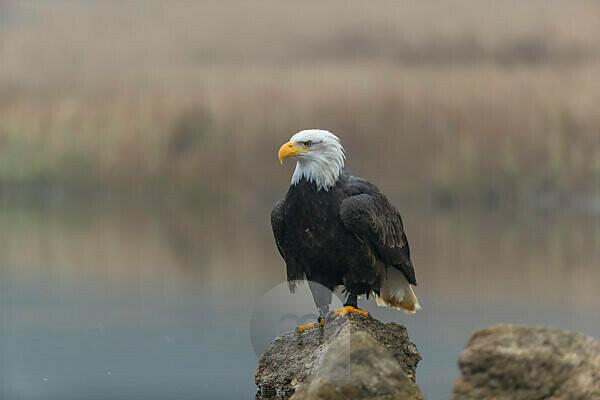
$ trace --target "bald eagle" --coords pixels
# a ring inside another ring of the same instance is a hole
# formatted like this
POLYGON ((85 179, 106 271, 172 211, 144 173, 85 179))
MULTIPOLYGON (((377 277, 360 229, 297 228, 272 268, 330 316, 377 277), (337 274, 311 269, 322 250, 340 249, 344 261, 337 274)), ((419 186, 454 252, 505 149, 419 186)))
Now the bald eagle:
POLYGON ((277 247, 286 264, 288 282, 293 293, 297 281, 306 279, 319 312, 318 320, 321 324, 333 314, 359 313, 369 315, 358 308, 358 295, 374 295, 378 305, 414 313, 421 308, 412 286, 417 284, 407 239, 400 214, 376 186, 361 178, 352 176, 344 166, 345 152, 338 137, 327 131, 314 129, 301 131, 291 137, 290 141, 282 145, 278 155, 281 162, 290 157, 297 161, 288 192, 283 199, 277 202, 271 214, 271 223, 277 247), (329 310, 333 290, 342 285, 347 295, 345 307, 332 313, 329 310))

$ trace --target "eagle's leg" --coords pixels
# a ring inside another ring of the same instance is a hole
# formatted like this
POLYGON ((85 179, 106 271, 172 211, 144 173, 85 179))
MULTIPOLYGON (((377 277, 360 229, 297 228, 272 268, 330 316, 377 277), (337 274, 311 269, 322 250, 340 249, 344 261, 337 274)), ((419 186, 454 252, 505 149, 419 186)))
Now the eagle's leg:
POLYGON ((322 326, 325 324, 327 316, 328 316, 329 312, 329 304, 324 305, 318 306, 319 311, 319 315, 317 319, 317 322, 322 326))
POLYGON ((323 305, 318 307, 319 311, 319 315, 316 322, 309 323, 301 325, 299 325, 296 329, 297 332, 301 333, 314 328, 324 326, 326 321, 327 316, 329 313, 329 305, 323 305))
POLYGON ((301 333, 308 330, 324 325, 329 314, 329 305, 331 302, 333 291, 322 285, 309 279, 308 284, 319 312, 319 315, 316 322, 304 324, 297 327, 296 331, 301 333))
POLYGON ((356 308, 358 308, 358 297, 357 295, 349 292, 345 303, 344 306, 350 306, 356 308))
POLYGON ((358 302, 358 295, 351 293, 349 293, 346 301, 343 308, 334 311, 334 315, 344 316, 350 313, 353 313, 361 315, 365 317, 369 317, 369 313, 365 311, 359 309, 357 304, 358 302))

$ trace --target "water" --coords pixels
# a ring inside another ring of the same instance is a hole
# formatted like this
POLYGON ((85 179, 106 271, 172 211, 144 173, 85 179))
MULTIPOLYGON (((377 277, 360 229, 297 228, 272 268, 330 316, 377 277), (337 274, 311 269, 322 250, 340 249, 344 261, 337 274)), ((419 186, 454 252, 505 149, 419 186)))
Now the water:
MULTIPOLYGON (((95 208, 75 209, 65 207, 47 210, 4 208, 0 210, 0 398, 7 400, 156 399, 253 399, 255 391, 253 377, 257 358, 251 339, 251 319, 262 296, 285 279, 281 261, 272 240, 267 207, 206 207, 199 211, 95 208)), ((361 302, 376 318, 404 323, 423 356, 416 375, 428 399, 447 399, 457 374, 456 359, 474 329, 501 322, 541 324, 579 331, 600 338, 600 321, 596 315, 600 301, 600 220, 593 216, 576 214, 552 215, 418 210, 405 208, 404 215, 419 282, 417 292, 425 309, 414 317, 377 308, 370 302, 361 302)))

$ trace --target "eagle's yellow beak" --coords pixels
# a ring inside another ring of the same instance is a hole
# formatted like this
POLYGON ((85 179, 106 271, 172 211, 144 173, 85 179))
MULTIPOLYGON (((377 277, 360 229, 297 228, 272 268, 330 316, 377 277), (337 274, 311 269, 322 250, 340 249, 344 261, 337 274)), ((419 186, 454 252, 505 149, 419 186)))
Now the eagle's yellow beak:
POLYGON ((283 160, 289 157, 295 156, 299 154, 309 152, 305 149, 293 142, 289 142, 284 144, 280 148, 278 153, 278 157, 281 163, 283 163, 283 160))

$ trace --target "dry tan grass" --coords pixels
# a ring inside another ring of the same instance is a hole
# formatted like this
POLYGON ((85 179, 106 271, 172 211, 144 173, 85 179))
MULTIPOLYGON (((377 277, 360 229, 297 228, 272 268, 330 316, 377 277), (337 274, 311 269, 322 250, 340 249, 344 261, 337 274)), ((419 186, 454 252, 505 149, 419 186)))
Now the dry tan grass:
POLYGON ((164 185, 179 189, 211 184, 226 192, 270 190, 283 175, 275 162, 277 146, 298 129, 313 127, 328 128, 343 137, 352 167, 361 173, 402 192, 437 191, 475 195, 482 192, 492 195, 594 190, 600 173, 600 115, 595 110, 600 98, 600 84, 596 78, 594 66, 576 70, 528 68, 508 71, 494 67, 439 69, 370 67, 317 67, 295 71, 276 69, 244 71, 218 70, 195 71, 178 84, 162 87, 135 86, 69 91, 53 91, 39 98, 38 92, 7 96, 0 104, 0 133, 2 138, 0 176, 5 180, 93 181, 111 185, 164 185))
POLYGON ((150 187, 162 192, 184 192, 201 197, 211 193, 262 197, 285 184, 289 174, 277 168, 274 154, 279 144, 299 129, 318 127, 332 130, 344 139, 352 169, 399 194, 516 199, 543 193, 597 192, 600 178, 600 83, 597 78, 600 71, 600 5, 590 1, 479 2, 463 0, 449 3, 430 1, 410 3, 382 2, 375 8, 360 2, 307 3, 300 7, 293 3, 268 1, 256 6, 256 2, 158 2, 52 2, 4 3, 0 76, 0 182, 22 184, 73 184, 125 189, 150 187))

